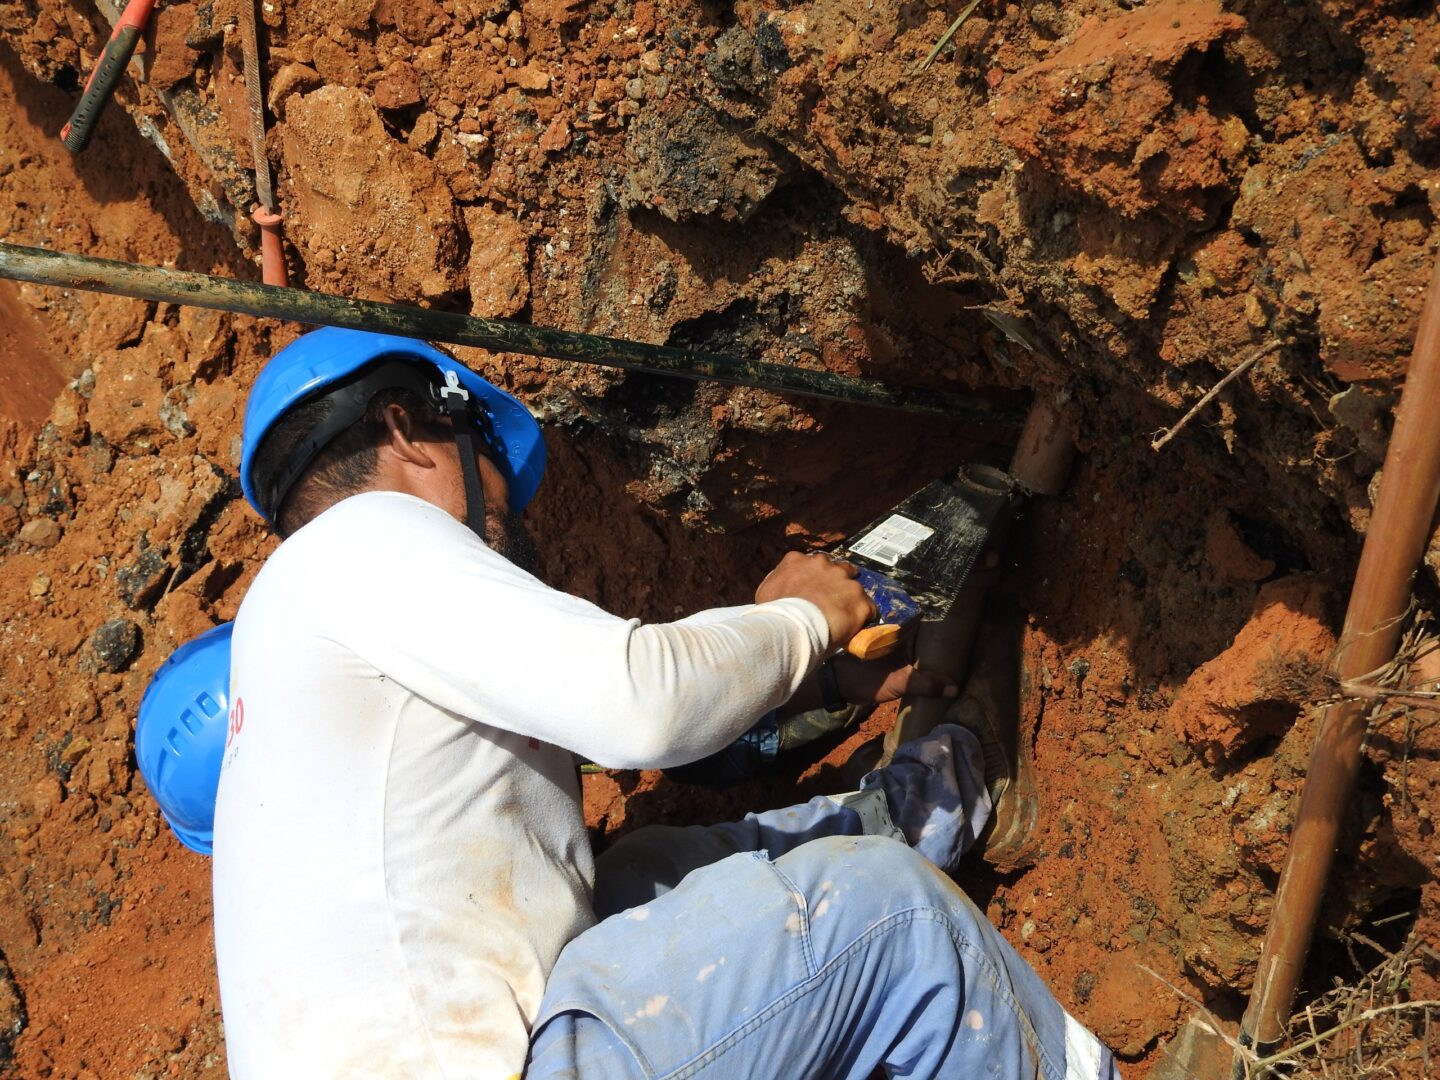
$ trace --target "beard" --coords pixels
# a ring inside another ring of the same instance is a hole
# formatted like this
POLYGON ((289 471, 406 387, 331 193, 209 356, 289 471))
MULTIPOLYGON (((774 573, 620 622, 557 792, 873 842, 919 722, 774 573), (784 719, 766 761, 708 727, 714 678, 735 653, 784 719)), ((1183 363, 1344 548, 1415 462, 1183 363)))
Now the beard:
POLYGON ((485 541, 490 548, 527 573, 536 575, 539 560, 537 547, 533 538, 518 516, 506 507, 486 506, 485 541))

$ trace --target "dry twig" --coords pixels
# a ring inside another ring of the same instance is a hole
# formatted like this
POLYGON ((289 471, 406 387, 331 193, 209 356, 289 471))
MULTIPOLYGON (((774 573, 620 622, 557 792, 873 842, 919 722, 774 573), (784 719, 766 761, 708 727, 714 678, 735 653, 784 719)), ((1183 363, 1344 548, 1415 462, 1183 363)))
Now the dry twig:
POLYGON ((909 77, 913 77, 922 73, 928 69, 945 46, 979 5, 980 0, 972 0, 942 35, 925 58, 910 71, 909 77))
MULTIPOLYGON (((1422 1000, 1397 1002, 1366 1010, 1281 1051, 1263 1058, 1259 1058, 1251 1063, 1251 1069, 1257 1072, 1270 1069, 1283 1062, 1294 1062, 1326 1041, 1349 1029, 1393 1013, 1440 1010, 1440 1000, 1422 1000)), ((1358 1042, 1354 1053, 1360 1054, 1358 1042)))
POLYGON ((1440 1016, 1440 1000, 1402 1001, 1407 990, 1410 970, 1433 951, 1413 934, 1398 951, 1391 953, 1365 937, 1364 943, 1382 952, 1382 961, 1352 984, 1342 985, 1321 996, 1292 1018, 1290 1026, 1293 1042, 1282 1050, 1264 1057, 1241 1045, 1198 1000, 1144 965, 1138 966, 1192 1006, 1209 1027, 1233 1050, 1247 1080, 1276 1075, 1279 1069, 1291 1080, 1376 1080, 1397 1075, 1397 1066, 1420 1062, 1429 1076, 1431 1021, 1440 1016))
POLYGON ((1238 1041, 1226 1031, 1224 1025, 1200 1000, 1169 981, 1147 965, 1136 963, 1138 968, 1162 984, 1187 1003, 1199 1014, 1211 1031, 1238 1053, 1243 1053, 1244 1049, 1238 1041))
POLYGON ((1440 646, 1440 641, 1430 629, 1431 617, 1428 612, 1418 610, 1413 600, 1405 613, 1394 621, 1408 620, 1410 624, 1403 633, 1400 644, 1393 659, 1375 670, 1338 682, 1339 697, 1400 703, 1424 707, 1440 699, 1440 690, 1433 679, 1414 682, 1411 673, 1416 662, 1440 646))
POLYGON ((1218 382, 1174 425, 1163 432, 1152 441, 1152 450, 1158 451, 1170 441, 1208 404, 1227 386, 1261 359, 1282 348, 1285 342, 1274 341, 1265 346, 1244 360, 1218 382))
POLYGON ((1430 951, 1420 939, 1412 936, 1394 953, 1361 934, 1351 935, 1355 938, 1383 955, 1380 962, 1353 983, 1338 986, 1307 1007, 1303 1024, 1298 1016, 1291 1026, 1295 1042, 1276 1054, 1249 1060, 1251 1075, 1268 1073, 1283 1065, 1293 1080, 1317 1080, 1329 1077, 1362 1080, 1396 1075, 1396 1065, 1428 1057, 1428 1030, 1433 1016, 1440 1015, 1440 1000, 1404 1000, 1411 968, 1420 962, 1420 954, 1430 951))

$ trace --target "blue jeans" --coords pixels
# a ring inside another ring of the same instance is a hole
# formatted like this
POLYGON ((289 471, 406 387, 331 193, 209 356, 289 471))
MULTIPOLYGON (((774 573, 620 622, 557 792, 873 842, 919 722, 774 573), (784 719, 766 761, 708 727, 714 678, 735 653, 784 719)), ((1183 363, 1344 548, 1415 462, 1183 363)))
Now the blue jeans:
POLYGON ((1109 1051, 1064 1011, 1041 981, 955 885, 932 864, 898 840, 861 834, 856 813, 818 800, 711 829, 645 829, 616 845, 597 865, 597 911, 602 914, 636 900, 569 943, 556 964, 533 1032, 527 1080, 672 1077, 745 1078, 868 1078, 880 1067, 888 1076, 1066 1080, 1111 1080, 1118 1077, 1109 1051))

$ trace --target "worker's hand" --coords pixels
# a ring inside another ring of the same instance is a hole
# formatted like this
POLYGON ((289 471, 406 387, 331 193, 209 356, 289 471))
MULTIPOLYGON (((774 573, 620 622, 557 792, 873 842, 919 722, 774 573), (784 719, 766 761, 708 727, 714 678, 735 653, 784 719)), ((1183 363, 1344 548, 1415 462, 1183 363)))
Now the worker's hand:
POLYGON ((863 661, 847 654, 836 656, 832 663, 837 686, 845 700, 853 704, 881 704, 909 695, 952 699, 958 696, 959 686, 941 673, 917 669, 901 652, 874 660, 863 661))
POLYGON ((858 573, 854 565, 841 561, 833 561, 825 554, 789 552, 762 582, 755 592, 757 604, 788 597, 807 599, 820 608, 830 626, 830 647, 840 648, 875 615, 874 605, 855 579, 858 573))

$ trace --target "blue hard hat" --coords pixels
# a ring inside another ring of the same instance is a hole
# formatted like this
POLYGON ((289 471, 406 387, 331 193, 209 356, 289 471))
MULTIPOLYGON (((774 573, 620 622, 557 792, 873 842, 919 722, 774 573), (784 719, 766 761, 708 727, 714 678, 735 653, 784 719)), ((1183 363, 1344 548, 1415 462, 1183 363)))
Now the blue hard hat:
POLYGON ((304 335, 275 355, 264 367, 249 394, 243 428, 240 479, 247 501, 269 522, 276 507, 265 509, 259 496, 254 469, 256 453, 271 428, 289 410, 382 358, 405 359, 432 366, 440 373, 436 383, 445 382, 449 373, 488 413, 494 462, 508 484, 510 510, 519 513, 533 498, 545 469, 546 451, 541 427, 525 406, 428 343, 413 338, 327 326, 304 335))
POLYGON ((233 623, 223 623, 178 648, 157 670, 142 697, 135 735, 135 750, 139 768, 166 820, 182 843, 193 850, 208 856, 212 851, 215 804, 228 726, 228 700, 233 623))

